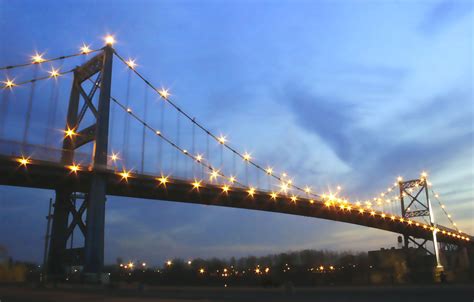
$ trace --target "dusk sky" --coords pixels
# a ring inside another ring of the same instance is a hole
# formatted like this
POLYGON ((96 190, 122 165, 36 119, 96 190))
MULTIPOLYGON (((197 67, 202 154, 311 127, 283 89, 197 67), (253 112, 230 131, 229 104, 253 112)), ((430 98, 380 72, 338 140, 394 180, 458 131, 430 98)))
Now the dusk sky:
MULTIPOLYGON (((256 161, 288 173, 298 184, 311 186, 320 193, 342 185, 343 194, 353 200, 373 197, 391 185, 398 176, 417 178, 423 170, 428 172, 433 185, 461 230, 474 235, 474 81, 473 44, 474 13, 472 1, 219 1, 0 1, 0 66, 27 62, 35 51, 44 52, 46 58, 75 53, 83 43, 100 48, 107 33, 114 34, 118 42, 113 46, 123 57, 136 59, 137 69, 157 85, 169 88, 174 101, 215 133, 227 135, 231 145, 240 150, 251 152, 256 161)), ((107 264, 119 257, 160 265, 168 258, 224 257, 268 254, 291 250, 316 249, 366 251, 396 245, 397 234, 343 223, 311 218, 246 210, 116 197, 107 199, 105 256, 107 264)), ((48 203, 55 192, 0 186, 0 242, 15 259, 41 261, 48 203)), ((30 90, 23 88, 7 100, 21 105, 11 107, 4 139, 21 138, 16 130, 23 126, 23 106, 30 90)), ((115 58, 112 94, 124 98, 127 84, 127 69, 115 58)), ((132 80, 131 104, 142 110, 143 85, 135 76, 132 80)), ((159 99, 150 90, 148 117, 156 123, 160 107, 159 99)), ((66 109, 70 78, 61 83, 59 116, 66 109)), ((156 165, 157 138, 149 136, 150 146, 146 153, 151 166, 156 165)), ((189 123, 181 119, 182 143, 190 141, 189 123)), ((122 131, 119 125, 114 132, 112 147, 121 146, 122 131)), ((176 124, 176 114, 168 107, 167 122, 176 124)), ((451 226, 435 202, 440 223, 451 226)), ((43 90, 49 99, 50 85, 39 84, 37 95, 43 90)), ((131 134, 141 135, 141 128, 132 126, 131 134)), ((33 129, 32 141, 43 135, 33 129)), ((35 117, 32 125, 41 125, 42 118, 35 117)), ((131 154, 139 157, 140 151, 132 146, 131 154)), ((18 73, 18 81, 32 78, 18 73)), ((64 120, 57 120, 57 128, 64 126, 64 120)), ((122 123, 118 114, 115 123, 122 123)), ((132 145, 140 138, 131 138, 132 145)))

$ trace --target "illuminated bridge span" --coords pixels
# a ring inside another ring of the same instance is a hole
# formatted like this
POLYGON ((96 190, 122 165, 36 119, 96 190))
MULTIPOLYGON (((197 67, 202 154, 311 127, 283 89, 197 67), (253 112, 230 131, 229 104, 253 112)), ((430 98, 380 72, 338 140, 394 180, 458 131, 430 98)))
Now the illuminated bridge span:
POLYGON ((111 195, 211 205, 284 213, 340 221, 403 234, 405 247, 414 246, 433 254, 441 268, 439 246, 473 247, 473 237, 459 230, 438 194, 434 192, 426 174, 410 181, 400 178, 373 199, 353 202, 343 197, 340 188, 331 192, 318 194, 311 186, 300 186, 286 173, 269 166, 260 165, 250 153, 241 151, 230 145, 226 136, 216 134, 175 103, 167 89, 156 87, 138 71, 134 60, 126 60, 113 48, 114 38, 108 35, 104 48, 92 50, 85 44, 77 54, 46 59, 43 54, 35 54, 29 63, 0 67, 4 73, 0 117, 0 185, 6 185, 56 190, 56 194, 48 256, 48 270, 51 275, 60 275, 68 265, 84 265, 84 272, 98 274, 103 270, 104 246, 105 204, 106 196, 111 195), (434 221, 433 208, 439 204, 451 226, 444 226, 434 221), (81 232, 84 238, 84 246, 68 247, 75 232, 81 232), (111 70, 114 56, 126 67, 111 70), (112 92, 112 77, 118 90, 123 87, 124 94, 112 92), (66 93, 70 95, 68 104, 59 101, 66 93), (143 90, 143 95, 136 93, 138 84, 143 90), (62 82, 68 82, 70 88, 61 87, 62 82), (427 241, 433 241, 433 249, 428 248, 427 241), (62 65, 63 72, 54 65, 62 65), (65 68, 69 62, 76 65, 65 68))

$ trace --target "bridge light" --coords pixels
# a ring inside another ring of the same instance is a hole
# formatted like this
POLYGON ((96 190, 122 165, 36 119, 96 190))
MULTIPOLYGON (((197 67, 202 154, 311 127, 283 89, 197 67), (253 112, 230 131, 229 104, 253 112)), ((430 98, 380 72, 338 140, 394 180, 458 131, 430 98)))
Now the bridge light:
POLYGON ((56 69, 52 68, 50 69, 52 70, 47 72, 50 74, 50 77, 54 78, 58 78, 56 77, 60 76, 59 69, 56 69))
POLYGON ((427 172, 423 171, 421 174, 421 178, 423 179, 427 178, 428 175, 427 172))
POLYGON ((339 206, 341 210, 344 210, 345 209, 345 205, 343 204, 342 204, 339 206))
POLYGON ((407 222, 410 226, 413 222, 411 220, 408 220, 407 222))
POLYGON ((163 99, 167 100, 170 95, 169 90, 164 88, 160 88, 162 89, 158 90, 158 92, 163 99))
POLYGON ((341 191, 342 189, 342 188, 339 184, 337 187, 337 191, 341 191))
POLYGON ((166 184, 168 181, 168 177, 166 177, 162 175, 161 177, 157 178, 157 179, 160 183, 160 185, 166 186, 166 184))
POLYGON ((391 217, 390 217, 393 222, 396 218, 396 217, 392 215, 391 217))
POLYGON ((17 161, 20 165, 20 166, 24 166, 25 168, 29 163, 30 165, 30 160, 29 158, 21 157, 22 158, 18 158, 17 161))
POLYGON ((227 136, 221 135, 220 135, 217 140, 219 140, 217 141, 221 144, 225 144, 227 140, 226 137, 227 136))
POLYGON ((197 154, 195 158, 197 162, 201 162, 203 158, 204 157, 200 154, 197 154))
POLYGON ((106 45, 113 46, 114 43, 115 45, 116 41, 114 37, 114 36, 109 34, 110 35, 105 36, 104 40, 106 44, 106 45))
POLYGON ((297 196, 293 195, 292 195, 290 199, 291 199, 292 202, 296 202, 297 200, 297 196))
POLYGON ((122 178, 120 179, 127 181, 128 181, 128 179, 130 176, 130 171, 126 171, 125 168, 122 172, 118 173, 122 178))
POLYGON ((43 62, 46 60, 43 58, 43 54, 41 54, 37 52, 31 57, 32 59, 32 63, 34 64, 38 64, 43 62))
POLYGON ((254 196, 255 192, 255 188, 251 187, 247 190, 248 195, 252 197, 254 196))
POLYGON ((200 186, 201 188, 201 183, 202 181, 195 180, 192 184, 193 188, 194 189, 199 190, 200 186))
POLYGON ((229 186, 225 185, 223 187, 222 185, 222 190, 224 193, 228 193, 229 189, 230 189, 229 186))
POLYGON ((347 208, 348 211, 351 211, 352 210, 352 206, 348 205, 347 208))
POLYGON ((77 134, 74 130, 74 128, 69 128, 69 127, 68 125, 67 130, 62 131, 65 133, 65 138, 74 138, 72 137, 77 135, 77 134))
POLYGON ((305 193, 310 194, 311 192, 311 188, 308 186, 307 185, 304 189, 305 193))
POLYGON ((156 135, 160 136, 161 134, 161 132, 157 130, 155 132, 156 135))
POLYGON ((187 154, 189 152, 185 149, 184 148, 182 152, 185 154, 187 154))
POLYGON ((405 221, 403 217, 400 217, 399 221, 402 223, 405 221))
POLYGON ((246 161, 250 161, 251 159, 251 154, 250 154, 247 152, 245 152, 243 156, 243 159, 246 161))
POLYGON ((132 109, 130 108, 128 108, 126 109, 127 113, 131 113, 132 111, 132 109))
POLYGON ((272 175, 273 171, 273 168, 271 167, 267 167, 265 171, 268 175, 272 175))
POLYGON ((397 179, 398 182, 402 182, 403 181, 403 177, 402 176, 398 176, 397 179))
POLYGON ((329 208, 331 206, 331 202, 327 201, 323 204, 325 204, 325 206, 329 208))
POLYGON ((359 210, 359 214, 360 212, 361 214, 364 213, 364 209, 362 208, 360 208, 359 210))
POLYGON ((80 170, 80 166, 75 164, 73 164, 67 167, 70 169, 71 173, 76 173, 80 170))
POLYGON ((212 172, 210 174, 210 180, 213 181, 211 180, 216 180, 219 175, 219 170, 212 170, 212 172))
POLYGON ((129 68, 133 70, 137 65, 135 61, 137 61, 130 58, 125 62, 129 68))
POLYGON ((118 157, 118 153, 112 153, 111 157, 110 155, 111 160, 115 162, 121 158, 118 157))
POLYGON ((371 216, 375 216, 376 212, 374 211, 372 211, 370 212, 371 216))
POLYGON ((280 186, 280 191, 286 193, 287 193, 287 192, 289 188, 288 184, 283 182, 284 183, 282 183, 278 186, 280 186))
POLYGON ((2 82, 4 85, 3 89, 4 88, 10 88, 10 89, 16 86, 16 85, 13 80, 11 80, 7 78, 7 80, 2 82))
POLYGON ((90 50, 89 45, 86 45, 84 42, 82 46, 80 49, 81 53, 83 54, 87 54, 91 52, 91 48, 90 50))
POLYGON ((235 183, 236 181, 236 177, 232 176, 229 177, 229 182, 231 183, 235 183))
POLYGON ((314 204, 315 201, 312 199, 310 199, 309 202, 310 204, 314 204))
POLYGON ((133 262, 129 262, 128 266, 131 270, 132 268, 133 270, 134 264, 133 262))
POLYGON ((270 195, 271 199, 276 200, 277 196, 278 197, 277 193, 273 192, 271 192, 270 195))

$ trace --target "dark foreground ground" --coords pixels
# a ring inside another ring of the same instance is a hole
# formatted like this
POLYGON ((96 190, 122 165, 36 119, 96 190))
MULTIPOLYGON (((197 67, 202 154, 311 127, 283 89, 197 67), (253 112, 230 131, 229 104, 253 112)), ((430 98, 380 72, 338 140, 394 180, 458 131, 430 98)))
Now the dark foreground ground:
POLYGON ((420 302, 425 301, 430 302, 437 301, 454 302, 474 302, 474 285, 414 286, 378 287, 336 287, 314 288, 296 288, 291 291, 280 288, 271 289, 257 288, 208 288, 186 287, 182 288, 172 287, 150 287, 140 291, 136 288, 118 289, 105 289, 90 287, 73 287, 53 289, 49 288, 36 288, 5 285, 0 285, 0 302, 48 302, 65 301, 69 302, 84 301, 90 302, 101 301, 139 302, 144 301, 179 302, 194 301, 240 301, 261 302, 274 301, 278 302, 309 301, 315 302, 320 301, 345 301, 387 301, 408 302, 413 301, 420 302))

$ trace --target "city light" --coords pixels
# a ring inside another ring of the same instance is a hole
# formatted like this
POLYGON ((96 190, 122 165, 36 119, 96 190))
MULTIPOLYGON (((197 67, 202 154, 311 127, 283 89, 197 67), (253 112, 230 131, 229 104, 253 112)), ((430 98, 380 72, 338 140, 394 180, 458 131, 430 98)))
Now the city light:
POLYGON ((167 266, 171 266, 173 264, 171 260, 168 260, 166 263, 167 266))

